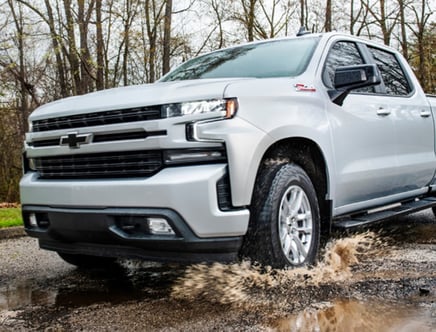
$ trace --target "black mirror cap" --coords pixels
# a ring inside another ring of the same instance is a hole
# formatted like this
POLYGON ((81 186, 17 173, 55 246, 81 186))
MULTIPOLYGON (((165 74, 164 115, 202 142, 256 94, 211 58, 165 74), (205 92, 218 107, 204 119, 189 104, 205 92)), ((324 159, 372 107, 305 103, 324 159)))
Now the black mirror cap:
POLYGON ((329 94, 333 102, 341 106, 345 98, 351 90, 377 85, 381 83, 381 76, 376 64, 366 64, 364 65, 357 65, 353 66, 339 67, 335 70, 334 83, 335 90, 330 90, 329 94))
POLYGON ((364 87, 380 84, 381 80, 377 65, 373 64, 366 65, 361 65, 342 67, 338 67, 335 72, 334 85, 336 89, 344 89, 351 90, 364 87))

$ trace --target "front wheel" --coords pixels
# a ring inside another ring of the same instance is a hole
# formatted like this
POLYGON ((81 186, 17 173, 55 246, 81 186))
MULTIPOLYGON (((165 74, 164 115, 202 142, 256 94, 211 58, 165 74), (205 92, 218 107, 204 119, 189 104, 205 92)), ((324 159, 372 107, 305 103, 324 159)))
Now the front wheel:
POLYGON ((320 236, 320 216, 317 197, 313 184, 304 170, 296 164, 276 164, 262 170, 257 180, 251 208, 251 219, 243 250, 252 259, 264 264, 277 267, 310 265, 315 262, 319 248, 320 236))

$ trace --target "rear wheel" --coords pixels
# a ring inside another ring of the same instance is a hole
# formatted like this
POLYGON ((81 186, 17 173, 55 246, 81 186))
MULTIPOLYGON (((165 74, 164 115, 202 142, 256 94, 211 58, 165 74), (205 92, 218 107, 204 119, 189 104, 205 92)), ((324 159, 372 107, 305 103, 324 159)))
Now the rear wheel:
POLYGON ((62 253, 58 252, 58 254, 64 261, 68 263, 76 266, 80 268, 89 269, 97 269, 108 268, 116 266, 116 258, 92 256, 87 255, 73 254, 62 253))
POLYGON ((319 247, 320 237, 320 216, 317 198, 313 184, 304 170, 297 165, 292 164, 277 164, 264 169, 259 176, 255 188, 251 210, 250 227, 247 234, 244 246, 244 253, 252 259, 261 263, 275 267, 298 266, 313 264, 316 259, 319 247))

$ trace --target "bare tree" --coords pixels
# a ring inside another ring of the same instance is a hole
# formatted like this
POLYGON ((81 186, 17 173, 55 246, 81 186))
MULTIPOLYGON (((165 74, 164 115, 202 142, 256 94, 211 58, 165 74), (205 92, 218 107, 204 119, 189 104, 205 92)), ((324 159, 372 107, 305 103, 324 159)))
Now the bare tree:
MULTIPOLYGON (((8 93, 11 95, 10 99, 0 105, 0 200, 13 202, 19 200, 18 189, 18 185, 21 174, 21 144, 24 134, 27 129, 27 117, 33 107, 39 104, 38 99, 35 93, 35 87, 28 72, 29 66, 26 60, 27 42, 27 29, 29 24, 26 20, 22 4, 13 3, 13 0, 8 0, 4 4, 7 8, 9 14, 8 19, 2 27, 2 36, 6 37, 4 41, 8 40, 9 46, 1 46, 2 55, 0 58, 0 80, 3 82, 8 82, 7 87, 11 89, 8 93)), ((2 83, 2 87, 6 86, 2 83)))
MULTIPOLYGON (((426 0, 421 0, 418 3, 414 2, 409 6, 414 18, 412 22, 407 24, 407 25, 414 36, 416 40, 415 45, 417 57, 418 61, 417 62, 416 74, 422 85, 425 89, 430 90, 429 78, 427 77, 431 76, 427 71, 427 66, 428 68, 426 57, 426 43, 429 43, 426 39, 426 29, 429 23, 432 13, 430 9, 426 0)), ((434 54, 430 57, 431 61, 435 61, 431 58, 433 58, 434 54)), ((430 25, 434 28, 434 24, 430 25)), ((434 35, 434 29, 433 31, 433 37, 434 35)))
POLYGON ((162 69, 162 73, 165 74, 170 70, 170 62, 171 40, 171 33, 172 11, 172 0, 166 0, 164 19, 164 27, 163 50, 163 57, 162 61, 163 65, 162 69))
POLYGON ((360 0, 351 0, 350 5, 350 13, 349 28, 350 34, 360 36, 366 28, 370 25, 374 23, 369 18, 369 11, 366 6, 364 1, 360 0), (356 1, 358 2, 358 7, 356 11, 356 1))
POLYGON ((158 38, 159 28, 164 18, 164 12, 165 2, 157 0, 145 0, 144 5, 145 9, 146 27, 146 31, 148 39, 149 46, 148 51, 148 65, 149 75, 148 82, 153 82, 157 79, 156 66, 157 54, 158 44, 157 46, 158 38))
POLYGON ((307 6, 307 1, 305 0, 300 0, 300 26, 303 27, 307 27, 308 23, 307 18, 307 11, 308 13, 307 6))
POLYGON ((405 13, 406 5, 405 0, 397 0, 399 5, 400 26, 401 32, 401 36, 400 43, 402 50, 402 54, 407 60, 408 56, 408 51, 407 34, 406 30, 407 30, 406 24, 405 13))
POLYGON ((332 31, 332 0, 326 0, 325 17, 325 25, 324 30, 325 32, 329 32, 332 31))
POLYGON ((95 0, 90 0, 86 1, 88 8, 85 8, 85 0, 77 0, 78 4, 78 9, 77 20, 79 29, 80 39, 80 49, 78 53, 80 61, 80 90, 83 94, 92 91, 93 91, 93 81, 95 80, 93 72, 93 60, 90 53, 88 45, 88 33, 89 25, 94 8, 95 0))
POLYGON ((24 25, 24 20, 22 6, 20 5, 16 7, 12 0, 8 0, 8 4, 12 15, 16 31, 14 40, 15 40, 18 53, 18 63, 15 67, 13 60, 9 63, 0 63, 4 67, 8 69, 15 79, 19 87, 18 88, 19 101, 17 107, 20 110, 19 115, 20 119, 19 124, 19 133, 23 136, 27 128, 26 121, 29 111, 29 107, 28 98, 29 94, 32 94, 34 87, 31 83, 27 81, 26 65, 24 56, 25 52, 24 41, 25 36, 24 25))
POLYGON ((265 25, 261 24, 257 19, 255 22, 255 30, 260 38, 273 38, 278 36, 281 32, 286 31, 289 23, 289 20, 293 13, 292 4, 289 2, 285 4, 280 0, 274 0, 266 4, 264 0, 259 0, 259 5, 261 9, 263 16, 266 21, 265 25))
POLYGON ((70 69, 73 79, 73 90, 72 88, 73 95, 82 94, 85 92, 82 88, 81 82, 80 67, 80 60, 79 55, 77 51, 77 46, 75 32, 75 27, 71 0, 63 0, 64 8, 66 19, 67 40, 68 50, 67 55, 71 69, 70 69))
POLYGON ((244 26, 246 30, 247 36, 247 40, 249 41, 253 41, 254 39, 255 33, 255 29, 256 11, 258 0, 240 0, 240 4, 242 5, 242 13, 236 13, 236 18, 243 23, 244 26))
POLYGON ((101 90, 105 88, 104 71, 105 62, 104 59, 104 50, 105 46, 103 37, 102 18, 102 1, 96 1, 96 5, 95 9, 96 13, 96 53, 97 57, 96 80, 96 86, 97 90, 101 90))
POLYGON ((388 10, 386 0, 380 0, 374 4, 370 4, 368 0, 362 0, 365 7, 370 13, 381 30, 384 44, 386 45, 390 45, 392 33, 395 27, 399 17, 399 12, 398 7, 394 6, 388 10), (378 9, 376 4, 379 4, 378 9))

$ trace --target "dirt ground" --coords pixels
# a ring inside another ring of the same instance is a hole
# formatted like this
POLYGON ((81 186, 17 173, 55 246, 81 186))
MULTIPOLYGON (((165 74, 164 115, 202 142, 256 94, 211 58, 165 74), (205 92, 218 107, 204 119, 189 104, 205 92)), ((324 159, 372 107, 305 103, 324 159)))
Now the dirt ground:
POLYGON ((327 247, 318 265, 310 269, 275 270, 249 263, 182 266, 120 260, 120 267, 109 271, 83 271, 65 263, 54 253, 38 249, 36 240, 26 237, 0 241, 0 331, 308 331, 436 331, 436 222, 431 210, 400 218, 356 234, 337 234, 327 247))

